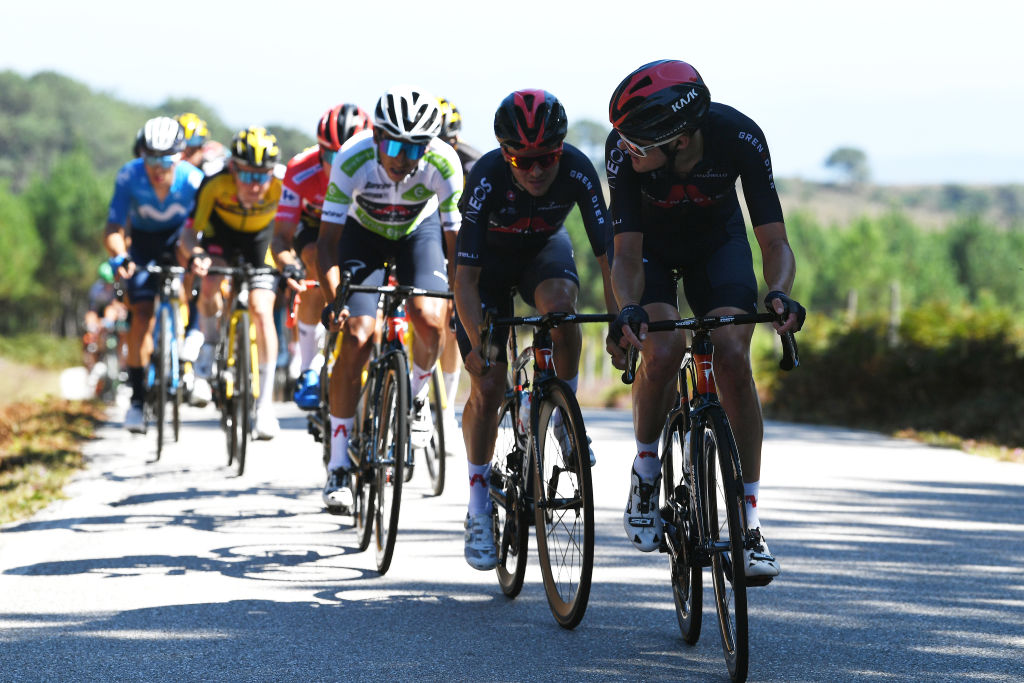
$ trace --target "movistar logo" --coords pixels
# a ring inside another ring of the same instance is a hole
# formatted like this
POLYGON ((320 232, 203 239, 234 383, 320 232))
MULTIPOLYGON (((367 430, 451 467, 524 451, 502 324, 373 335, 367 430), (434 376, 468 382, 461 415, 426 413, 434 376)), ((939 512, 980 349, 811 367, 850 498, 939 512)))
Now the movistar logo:
POLYGON ((434 193, 423 185, 424 184, 419 183, 402 194, 402 198, 408 201, 421 201, 430 197, 434 193))
POLYGON ((351 203, 352 201, 335 183, 331 182, 329 185, 325 198, 325 202, 338 203, 351 203))

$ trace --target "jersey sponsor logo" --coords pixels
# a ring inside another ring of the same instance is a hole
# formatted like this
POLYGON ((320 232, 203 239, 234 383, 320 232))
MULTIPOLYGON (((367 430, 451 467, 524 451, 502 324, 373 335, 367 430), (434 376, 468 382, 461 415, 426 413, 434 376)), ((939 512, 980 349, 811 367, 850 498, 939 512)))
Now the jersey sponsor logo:
POLYGON ((582 172, 574 169, 571 169, 569 174, 571 178, 579 180, 584 186, 587 190, 593 190, 593 184, 591 180, 582 172))
POLYGON ((453 212, 457 210, 457 207, 462 195, 462 191, 457 189, 450 197, 440 204, 440 210, 443 212, 453 212))
POLYGON ((296 184, 300 185, 307 180, 317 174, 322 172, 322 166, 318 163, 309 168, 301 171, 295 174, 293 179, 296 184))
POLYGON ((151 205, 142 205, 138 206, 137 211, 139 216, 148 220, 161 223, 165 223, 171 221, 179 216, 185 216, 189 213, 187 208, 177 203, 172 203, 162 211, 151 205))
POLYGON ((340 167, 345 174, 351 177, 362 166, 367 162, 374 159, 374 149, 371 147, 351 156, 342 163, 340 167))
POLYGON ((459 251, 457 254, 458 258, 476 261, 479 260, 479 256, 476 252, 459 251))
POLYGON ((610 188, 614 188, 618 173, 625 159, 624 153, 617 147, 613 147, 608 153, 606 163, 606 174, 608 182, 610 188))
POLYGON ((331 182, 329 185, 328 190, 325 196, 325 202, 344 204, 351 203, 352 201, 335 183, 331 182))
POLYGON ((454 167, 441 155, 435 152, 428 150, 425 155, 426 161, 437 169, 440 173, 443 179, 448 179, 454 174, 454 167))
POLYGON ((472 189, 466 203, 467 209, 464 216, 465 220, 475 222, 479 220, 479 214, 488 195, 493 190, 493 186, 485 175, 472 189))
POLYGON ((688 93, 684 95, 671 105, 673 112, 677 112, 699 95, 695 89, 691 89, 688 93))
POLYGON ((288 187, 283 188, 280 203, 287 205, 296 205, 299 201, 299 195, 294 192, 288 187))
POLYGON ((368 180, 365 184, 365 189, 372 189, 385 190, 390 189, 391 185, 387 183, 376 183, 368 180))
POLYGON ((421 183, 417 183, 417 184, 402 194, 402 199, 410 201, 421 201, 426 199, 435 194, 421 183))

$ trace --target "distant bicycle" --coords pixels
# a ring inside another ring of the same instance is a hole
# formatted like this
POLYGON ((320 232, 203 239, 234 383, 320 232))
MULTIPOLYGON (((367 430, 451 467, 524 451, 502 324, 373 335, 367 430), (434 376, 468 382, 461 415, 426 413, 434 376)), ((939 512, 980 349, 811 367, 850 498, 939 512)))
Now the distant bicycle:
POLYGON ((182 336, 180 317, 183 304, 181 279, 185 269, 179 266, 147 264, 146 268, 148 272, 157 276, 158 283, 154 306, 153 351, 146 375, 146 392, 144 410, 147 418, 155 422, 157 435, 156 460, 160 460, 165 441, 166 407, 169 401, 172 408, 173 439, 177 443, 180 432, 180 408, 183 396, 183 386, 179 356, 179 347, 182 336))

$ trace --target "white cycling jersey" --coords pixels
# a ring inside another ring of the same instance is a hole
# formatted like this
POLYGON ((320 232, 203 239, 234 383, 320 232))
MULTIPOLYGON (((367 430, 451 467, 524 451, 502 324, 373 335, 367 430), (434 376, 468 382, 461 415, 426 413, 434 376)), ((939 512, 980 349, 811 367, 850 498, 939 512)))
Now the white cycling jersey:
POLYGON ((335 156, 322 209, 322 221, 344 224, 349 215, 368 230, 395 241, 412 232, 423 220, 438 209, 443 230, 456 232, 461 224, 461 215, 457 206, 463 190, 463 172, 457 153, 451 146, 437 138, 432 139, 413 172, 397 183, 390 179, 377 159, 377 151, 371 130, 356 134, 347 141, 335 156))

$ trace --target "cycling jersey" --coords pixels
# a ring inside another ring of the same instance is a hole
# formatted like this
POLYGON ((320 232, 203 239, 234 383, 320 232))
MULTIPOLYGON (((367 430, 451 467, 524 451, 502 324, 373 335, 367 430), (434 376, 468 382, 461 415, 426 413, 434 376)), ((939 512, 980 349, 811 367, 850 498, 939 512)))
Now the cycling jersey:
POLYGON ((254 234, 271 227, 277 211, 278 203, 282 193, 282 182, 276 172, 262 200, 250 209, 242 206, 238 197, 235 179, 229 169, 225 169, 215 175, 206 177, 200 186, 192 216, 192 229, 208 237, 220 231, 230 231, 254 234))
POLYGON ((319 146, 312 146, 296 155, 287 164, 280 201, 277 210, 276 219, 280 221, 299 223, 299 232, 307 229, 319 229, 322 207, 327 187, 327 178, 320 161, 319 146))
POLYGON ((365 229, 391 240, 397 240, 411 233, 428 216, 438 210, 443 230, 458 231, 462 220, 457 207, 463 186, 463 174, 458 156, 451 146, 436 138, 431 140, 413 172, 397 183, 390 179, 378 161, 372 130, 361 132, 349 139, 335 157, 322 210, 322 219, 343 225, 349 215, 365 229))
POLYGON ((564 226, 564 221, 574 206, 579 206, 593 253, 598 256, 605 254, 607 213, 599 180, 594 166, 582 152, 571 145, 565 143, 556 178, 543 197, 535 197, 517 185, 500 149, 495 149, 481 157, 470 176, 465 194, 460 203, 463 221, 458 240, 457 263, 461 265, 480 266, 485 253, 500 258, 511 250, 539 247, 564 226))
POLYGON ((144 159, 136 158, 122 166, 116 178, 114 193, 109 206, 108 222, 121 226, 131 225, 132 230, 138 232, 161 232, 180 227, 192 212, 203 175, 201 171, 187 162, 180 162, 176 165, 169 192, 163 200, 158 199, 146 172, 144 159))
POLYGON ((606 167, 611 196, 614 234, 641 231, 645 233, 722 231, 740 208, 735 186, 737 178, 741 179, 746 203, 753 226, 782 221, 782 210, 774 182, 768 146, 760 129, 751 119, 727 105, 712 103, 707 117, 701 128, 703 139, 703 158, 684 177, 664 168, 645 173, 634 172, 628 154, 617 147, 619 135, 613 130, 606 140, 606 167))

